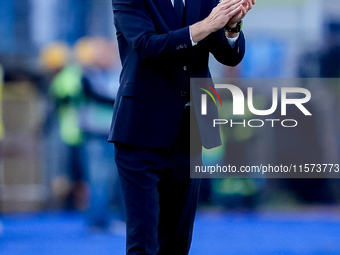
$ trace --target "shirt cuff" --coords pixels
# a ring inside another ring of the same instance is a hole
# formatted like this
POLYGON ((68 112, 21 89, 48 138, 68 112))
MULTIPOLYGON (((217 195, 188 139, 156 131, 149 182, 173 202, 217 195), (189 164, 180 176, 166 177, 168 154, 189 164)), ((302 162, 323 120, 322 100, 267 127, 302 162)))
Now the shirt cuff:
POLYGON ((237 37, 233 38, 226 37, 228 42, 232 49, 233 48, 234 48, 236 44, 238 37, 239 39, 239 34, 237 37))
POLYGON ((192 45, 193 46, 197 45, 197 42, 194 42, 192 38, 191 29, 189 25, 189 32, 190 38, 192 45))

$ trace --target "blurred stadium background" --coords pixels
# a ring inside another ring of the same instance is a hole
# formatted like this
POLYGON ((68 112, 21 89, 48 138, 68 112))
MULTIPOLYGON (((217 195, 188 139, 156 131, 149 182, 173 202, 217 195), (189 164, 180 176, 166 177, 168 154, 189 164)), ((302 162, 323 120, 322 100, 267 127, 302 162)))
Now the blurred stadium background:
MULTIPOLYGON (((88 182, 84 168, 90 155, 107 158, 101 151, 105 147, 92 137, 104 139, 110 117, 109 108, 100 106, 100 127, 87 122, 83 125, 81 120, 86 91, 83 87, 84 70, 90 67, 108 72, 113 83, 118 83, 119 62, 112 18, 111 4, 108 0, 0 0, 0 64, 1 78, 0 94, 2 118, 0 125, 0 254, 27 254, 124 254, 124 226, 119 195, 116 188, 108 188, 112 193, 110 210, 113 230, 98 233, 86 227, 86 213, 89 207, 89 191, 93 185, 88 182)), ((340 254, 340 206, 340 181, 336 179, 207 179, 202 182, 200 207, 191 254, 340 254)), ((211 60, 211 72, 214 77, 271 78, 340 78, 340 6, 337 0, 257 0, 257 4, 244 21, 243 29, 246 36, 247 47, 245 59, 237 68, 226 68, 211 60)), ((339 87, 333 88, 320 88, 320 94, 326 102, 323 107, 331 110, 332 127, 324 129, 328 122, 314 122, 296 132, 280 134, 242 133, 228 134, 228 145, 232 154, 228 155, 236 165, 262 153, 269 155, 278 162, 293 160, 293 155, 304 155, 293 162, 302 163, 318 160, 339 163, 340 136, 339 99, 339 87), (272 141, 272 147, 265 149, 265 138, 272 141), (252 153, 255 144, 260 147, 252 153), (283 141, 294 141, 293 145, 283 141)), ((93 162, 97 168, 103 167, 102 162, 93 162)), ((112 184, 116 184, 115 177, 110 176, 112 184)))

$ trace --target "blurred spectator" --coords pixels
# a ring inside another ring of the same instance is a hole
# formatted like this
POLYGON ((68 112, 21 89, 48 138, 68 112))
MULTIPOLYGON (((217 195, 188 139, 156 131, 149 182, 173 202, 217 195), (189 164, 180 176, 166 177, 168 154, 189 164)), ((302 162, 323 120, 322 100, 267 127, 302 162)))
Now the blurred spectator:
POLYGON ((87 217, 88 223, 92 229, 99 230, 105 230, 109 228, 111 215, 110 210, 110 205, 112 201, 120 210, 122 216, 121 208, 122 208, 120 185, 114 160, 114 146, 106 141, 110 126, 112 114, 112 109, 119 84, 119 73, 120 67, 117 44, 102 38, 83 38, 77 43, 76 48, 77 57, 83 66, 83 76, 82 80, 84 97, 84 103, 81 108, 80 115, 80 126, 84 135, 83 154, 85 175, 89 186, 89 203, 87 213, 87 217))
MULTIPOLYGON (((282 154, 280 153, 279 159, 285 161, 289 160, 294 163, 318 162, 329 163, 338 161, 338 156, 334 156, 337 152, 339 142, 336 138, 339 134, 335 123, 333 122, 334 116, 339 116, 338 105, 338 83, 336 87, 329 86, 329 82, 325 82, 324 86, 320 86, 314 95, 314 99, 311 103, 314 118, 303 122, 299 125, 301 130, 295 127, 294 131, 300 133, 292 134, 293 130, 290 130, 291 136, 295 136, 293 140, 296 146, 289 145, 290 150, 282 154), (328 123, 322 127, 319 123, 328 123), (319 136, 322 139, 314 139, 319 136), (295 157, 299 154, 299 158, 295 157)), ((306 53, 300 65, 300 76, 304 77, 339 78, 340 74, 340 24, 336 22, 325 23, 325 29, 327 32, 321 51, 310 50, 306 53)), ((337 180, 324 179, 312 179, 290 180, 288 187, 295 191, 299 199, 304 202, 321 203, 333 203, 337 200, 330 185, 337 180)), ((287 149, 287 139, 286 142, 277 147, 282 150, 287 149)), ((282 142, 285 138, 287 132, 283 134, 282 142)))
MULTIPOLYGON (((260 180, 252 178, 220 178, 212 180, 212 198, 214 203, 221 205, 229 209, 254 209, 257 205, 257 197, 265 181, 264 179, 260 180)), ((255 143, 256 139, 264 139, 263 137, 259 137, 260 133, 259 130, 248 126, 236 125, 231 128, 226 125, 221 128, 222 141, 224 144, 224 152, 215 154, 221 154, 225 156, 222 159, 222 165, 231 165, 239 167, 242 165, 249 164, 252 162, 262 161, 260 158, 253 159, 250 155, 257 155, 254 151, 255 143)), ((247 109, 244 116, 236 116, 231 112, 233 102, 231 98, 227 97, 223 99, 223 105, 227 105, 226 109, 230 111, 224 111, 223 116, 236 122, 240 123, 245 120, 247 122, 255 116, 247 109)), ((264 106, 268 103, 266 99, 263 95, 257 94, 254 97, 255 105, 259 105, 264 106)), ((215 148, 215 151, 223 149, 221 148, 215 148)), ((244 91, 246 89, 241 87, 244 91)))
MULTIPOLYGON (((0 66, 0 199, 2 196, 2 190, 4 181, 3 178, 4 178, 3 174, 2 155, 2 148, 1 141, 3 137, 4 133, 4 129, 2 119, 2 107, 1 109, 2 103, 2 99, 3 81, 4 80, 3 77, 4 77, 3 73, 3 69, 1 65, 0 66)), ((0 235, 2 234, 3 228, 1 221, 0 222, 0 235)), ((0 208, 0 213, 1 211, 1 206, 0 208)))
MULTIPOLYGON (((4 126, 2 120, 2 95, 3 87, 4 77, 3 68, 0 63, 0 141, 1 141, 4 135, 4 126)), ((1 161, 1 145, 0 147, 0 163, 1 161)), ((0 176, 0 183, 2 183, 1 180, 1 173, 0 176)), ((1 163, 0 165, 0 174, 1 172, 1 163)))
POLYGON ((328 32, 327 37, 325 41, 326 42, 322 50, 320 58, 320 76, 324 78, 340 78, 340 23, 332 23, 328 25, 328 32))
POLYGON ((81 81, 82 71, 80 66, 71 62, 70 49, 63 43, 57 42, 51 44, 44 48, 41 54, 41 61, 51 74, 51 81, 49 90, 51 98, 55 103, 52 116, 57 118, 49 120, 54 124, 50 125, 50 136, 51 140, 50 148, 51 154, 49 158, 51 161, 48 166, 50 171, 52 170, 51 176, 52 182, 52 193, 62 202, 61 206, 67 209, 83 209, 85 205, 86 192, 85 185, 83 181, 83 175, 81 153, 81 146, 83 141, 83 137, 79 123, 79 109, 83 99, 82 86, 81 81), (62 142, 60 144, 60 137, 62 142))
MULTIPOLYGON (((279 126, 275 129, 276 134, 275 139, 277 164, 287 165, 291 164, 298 165, 302 165, 307 163, 314 164, 322 163, 322 153, 319 139, 315 139, 315 137, 319 137, 317 131, 318 133, 316 118, 305 118, 297 108, 293 107, 288 107, 289 117, 298 121, 299 125, 297 127, 289 129, 279 126)), ((282 188, 286 190, 286 192, 294 195, 298 202, 305 203, 328 203, 332 202, 331 194, 328 186, 326 178, 320 179, 316 178, 300 179, 294 178, 296 179, 281 179, 282 188)), ((316 116, 315 110, 310 102, 307 107, 312 112, 313 116, 316 116)))

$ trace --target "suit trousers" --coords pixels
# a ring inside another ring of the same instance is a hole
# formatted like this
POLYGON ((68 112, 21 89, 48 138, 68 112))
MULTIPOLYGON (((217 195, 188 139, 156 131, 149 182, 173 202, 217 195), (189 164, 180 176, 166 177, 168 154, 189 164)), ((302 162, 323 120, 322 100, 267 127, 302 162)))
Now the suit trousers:
POLYGON ((185 108, 179 132, 175 141, 170 147, 164 148, 150 148, 140 147, 115 143, 116 162, 121 182, 126 212, 127 229, 126 254, 131 255, 163 255, 167 254, 176 255, 183 255, 188 254, 192 238, 193 227, 197 204, 200 183, 200 179, 194 179, 190 178, 190 160, 195 161, 194 164, 201 165, 201 147, 190 155, 190 131, 189 110, 185 108))

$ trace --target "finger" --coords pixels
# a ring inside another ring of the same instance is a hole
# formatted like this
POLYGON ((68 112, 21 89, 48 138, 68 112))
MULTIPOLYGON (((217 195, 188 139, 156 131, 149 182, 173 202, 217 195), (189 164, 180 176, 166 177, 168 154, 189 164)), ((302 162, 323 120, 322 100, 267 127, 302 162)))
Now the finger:
POLYGON ((242 15, 241 19, 243 19, 246 15, 249 10, 248 10, 242 6, 241 11, 242 12, 241 17, 242 15))
POLYGON ((242 6, 241 5, 239 11, 233 18, 235 17, 238 21, 239 21, 244 18, 247 12, 245 8, 242 6))
POLYGON ((249 8, 250 3, 248 2, 252 0, 245 0, 247 1, 243 1, 242 4, 245 8, 249 8))
POLYGON ((241 8, 242 8, 240 4, 238 7, 237 5, 237 7, 233 9, 229 9, 226 13, 225 16, 227 20, 228 23, 231 18, 236 17, 238 18, 239 15, 241 15, 241 8))
POLYGON ((223 26, 229 21, 231 17, 235 15, 236 11, 237 12, 240 5, 240 1, 235 0, 231 0, 227 5, 222 8, 223 7, 219 6, 215 7, 211 14, 209 16, 209 20, 212 22, 217 22, 217 23, 221 22, 222 27, 223 26), (225 7, 228 6, 228 8, 225 7))
POLYGON ((224 9, 224 11, 229 12, 238 8, 243 5, 241 4, 243 3, 237 2, 232 4, 231 4, 224 9))
POLYGON ((247 11, 247 12, 251 10, 252 8, 252 4, 253 6, 252 1, 254 0, 247 0, 247 5, 243 5, 247 11))
MULTIPOLYGON (((219 4, 223 4, 221 5, 226 4, 227 4, 233 1, 234 0, 220 0, 219 3, 219 4)), ((245 0, 238 0, 240 2, 245 0)))
POLYGON ((247 0, 247 5, 244 5, 248 11, 249 10, 251 9, 253 4, 253 0, 247 0))
POLYGON ((217 7, 215 8, 216 10, 214 12, 214 16, 218 16, 221 15, 225 16, 226 15, 231 11, 239 7, 241 1, 237 0, 231 0, 230 2, 229 0, 227 4, 226 2, 228 1, 223 2, 226 4, 217 7))
POLYGON ((247 12, 246 13, 246 9, 241 6, 240 7, 229 20, 229 22, 236 23, 243 19, 247 12))
POLYGON ((239 2, 238 2, 236 3, 235 3, 231 5, 227 8, 221 10, 219 14, 220 15, 227 17, 229 19, 236 14, 234 13, 237 12, 239 10, 240 6, 241 6, 239 2))
POLYGON ((222 14, 225 15, 229 16, 240 10, 241 5, 237 3, 233 5, 228 7, 228 8, 222 11, 222 14))
POLYGON ((219 14, 226 15, 226 12, 228 12, 238 7, 242 1, 238 0, 233 0, 229 1, 225 1, 220 4, 220 6, 217 6, 216 9, 216 13, 219 14))
POLYGON ((218 6, 222 9, 224 9, 228 8, 233 5, 239 3, 239 4, 244 0, 232 0, 230 1, 225 1, 221 2, 218 6))

